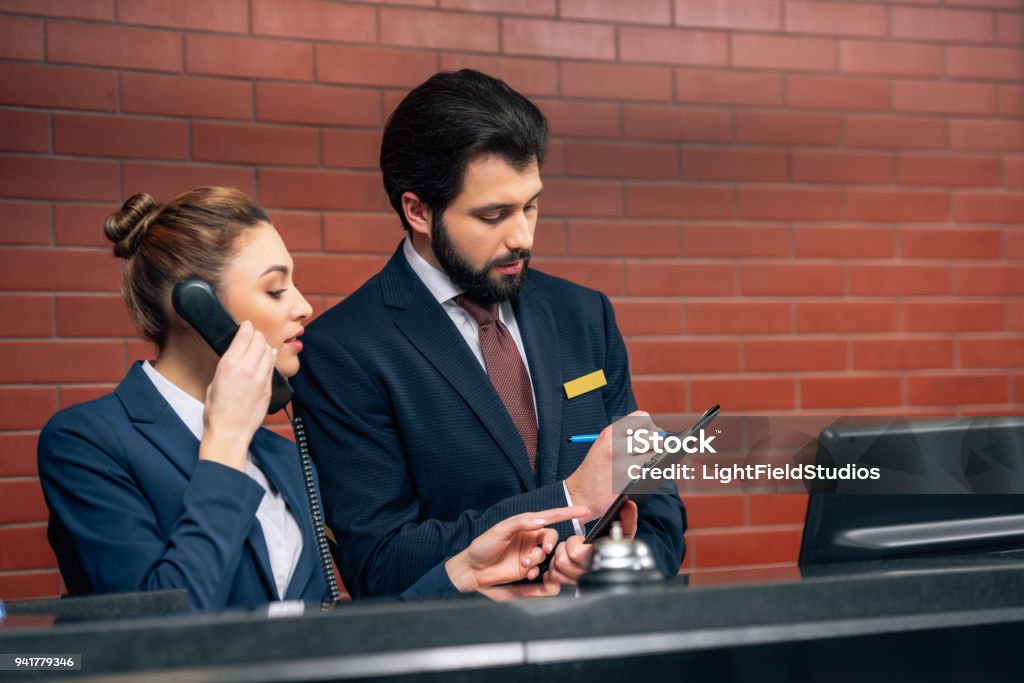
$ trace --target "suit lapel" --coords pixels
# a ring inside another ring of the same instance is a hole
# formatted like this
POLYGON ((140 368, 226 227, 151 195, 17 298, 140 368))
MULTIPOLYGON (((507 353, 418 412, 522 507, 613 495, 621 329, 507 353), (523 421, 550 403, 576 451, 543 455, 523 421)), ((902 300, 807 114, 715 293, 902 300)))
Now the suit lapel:
POLYGON ((560 391, 562 374, 558 350, 559 342, 556 323, 548 299, 528 280, 523 290, 513 303, 517 323, 522 336, 532 380, 538 415, 538 472, 540 484, 544 485, 555 480, 560 449, 562 400, 560 391))
POLYGON ((272 600, 280 598, 277 591, 276 582, 271 568, 269 554, 262 528, 257 519, 254 518, 250 531, 246 538, 246 546, 256 559, 256 565, 265 590, 272 600))
POLYGON ((191 479, 197 460, 198 440, 165 400, 146 375, 140 363, 135 363, 115 392, 138 431, 142 434, 181 471, 186 478, 191 479))
POLYGON ((463 399, 480 420, 512 465, 526 488, 536 488, 536 479, 530 469, 528 457, 520 435, 488 376, 443 308, 410 268, 400 247, 381 274, 385 305, 406 309, 406 313, 398 318, 395 324, 401 332, 463 399))
POLYGON ((292 599, 300 596, 311 578, 318 561, 317 551, 313 541, 315 537, 308 503, 303 483, 297 447, 289 441, 274 438, 272 434, 261 429, 254 436, 251 447, 258 465, 274 488, 281 494, 294 518, 302 531, 303 546, 284 599, 292 599))

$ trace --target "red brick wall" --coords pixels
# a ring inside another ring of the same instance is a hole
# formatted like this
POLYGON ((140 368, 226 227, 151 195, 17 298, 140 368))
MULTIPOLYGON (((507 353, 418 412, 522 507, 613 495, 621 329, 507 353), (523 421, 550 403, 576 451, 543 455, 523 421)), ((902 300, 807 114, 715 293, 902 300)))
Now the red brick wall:
MULTIPOLYGON (((117 296, 117 267, 101 234, 101 220, 137 190, 164 197, 191 184, 236 185, 267 205, 297 257, 299 280, 320 311, 380 268, 402 233, 385 203, 375 167, 380 127, 402 93, 438 69, 473 66, 503 77, 543 106, 554 130, 536 251, 538 266, 611 294, 630 348, 637 396, 648 411, 698 411, 717 400, 731 413, 754 410, 1012 412, 1024 405, 1024 229, 1024 52, 1024 0, 920 0, 861 2, 769 0, 392 0, 373 3, 284 0, 0 0, 0 437, 0 597, 54 595, 60 584, 45 537, 34 459, 36 432, 55 409, 109 391, 133 360, 149 353, 135 337, 117 296)), ((803 498, 719 496, 690 499, 689 567, 793 563, 803 518, 803 498)))

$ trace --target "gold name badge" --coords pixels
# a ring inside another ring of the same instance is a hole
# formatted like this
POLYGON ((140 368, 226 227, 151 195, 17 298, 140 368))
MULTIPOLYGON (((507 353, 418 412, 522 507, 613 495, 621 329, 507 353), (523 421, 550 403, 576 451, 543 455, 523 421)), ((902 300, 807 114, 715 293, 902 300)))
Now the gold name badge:
POLYGON ((602 369, 596 371, 567 382, 563 386, 567 399, 571 399, 604 386, 608 383, 602 369))

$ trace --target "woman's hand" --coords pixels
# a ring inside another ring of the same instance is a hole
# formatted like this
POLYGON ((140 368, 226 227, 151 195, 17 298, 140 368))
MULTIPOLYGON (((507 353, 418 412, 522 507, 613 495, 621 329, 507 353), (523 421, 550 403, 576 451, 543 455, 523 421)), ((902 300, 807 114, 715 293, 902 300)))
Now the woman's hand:
POLYGON ((526 579, 531 580, 537 577, 539 571, 538 566, 557 545, 558 535, 556 530, 544 527, 549 524, 565 521, 575 518, 586 518, 590 511, 586 507, 574 506, 516 515, 496 524, 479 536, 466 549, 446 561, 446 570, 453 583, 460 592, 482 591, 490 587, 526 579))
POLYGON ((255 331, 250 321, 243 321, 231 344, 218 363, 213 380, 207 388, 204 413, 204 433, 198 458, 215 462, 244 471, 250 441, 266 416, 271 394, 271 380, 276 354, 267 343, 262 333, 255 331))

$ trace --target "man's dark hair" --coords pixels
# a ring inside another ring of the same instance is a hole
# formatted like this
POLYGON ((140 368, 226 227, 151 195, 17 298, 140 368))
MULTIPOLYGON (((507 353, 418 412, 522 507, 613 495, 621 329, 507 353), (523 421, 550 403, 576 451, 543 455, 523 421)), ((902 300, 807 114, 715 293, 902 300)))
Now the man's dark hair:
POLYGON ((403 212, 401 196, 406 192, 412 192, 431 209, 434 216, 440 216, 451 201, 461 192, 465 170, 469 162, 486 155, 497 155, 521 171, 535 161, 542 165, 548 141, 547 120, 534 104, 500 80, 471 69, 464 69, 457 72, 439 72, 410 92, 390 116, 383 134, 380 162, 384 185, 391 204, 398 213, 405 228, 411 230, 403 212))

